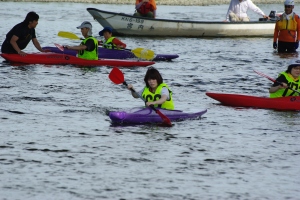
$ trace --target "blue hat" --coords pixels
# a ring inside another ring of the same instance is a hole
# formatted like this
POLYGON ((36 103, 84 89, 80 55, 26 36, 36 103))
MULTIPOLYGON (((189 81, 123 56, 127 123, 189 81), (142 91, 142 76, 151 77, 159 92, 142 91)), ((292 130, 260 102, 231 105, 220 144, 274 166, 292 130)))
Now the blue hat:
POLYGON ((112 33, 112 28, 110 27, 103 27, 105 28, 99 32, 99 35, 102 36, 104 35, 102 34, 106 31, 110 33, 112 33))

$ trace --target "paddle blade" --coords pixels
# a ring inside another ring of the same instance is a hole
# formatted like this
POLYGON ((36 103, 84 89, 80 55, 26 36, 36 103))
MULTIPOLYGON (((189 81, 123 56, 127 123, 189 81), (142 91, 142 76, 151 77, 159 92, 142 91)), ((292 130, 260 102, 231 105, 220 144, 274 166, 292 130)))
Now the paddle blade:
POLYGON ((260 75, 266 78, 267 78, 275 83, 277 81, 272 78, 262 73, 255 70, 253 71, 260 75))
POLYGON ((54 44, 59 50, 64 51, 64 47, 62 45, 55 43, 54 44))
POLYGON ((120 69, 116 67, 114 67, 111 71, 109 75, 109 79, 114 83, 116 84, 120 84, 124 82, 124 75, 120 69))
POLYGON ((160 116, 163 121, 163 124, 167 126, 171 126, 170 127, 172 126, 171 120, 159 110, 157 109, 152 105, 150 107, 160 116))
POLYGON ((79 40, 81 39, 75 34, 70 32, 60 31, 59 33, 58 31, 58 36, 70 39, 79 40))
POLYGON ((143 48, 137 48, 130 51, 137 57, 145 60, 153 60, 153 59, 155 56, 155 52, 151 50, 143 48))

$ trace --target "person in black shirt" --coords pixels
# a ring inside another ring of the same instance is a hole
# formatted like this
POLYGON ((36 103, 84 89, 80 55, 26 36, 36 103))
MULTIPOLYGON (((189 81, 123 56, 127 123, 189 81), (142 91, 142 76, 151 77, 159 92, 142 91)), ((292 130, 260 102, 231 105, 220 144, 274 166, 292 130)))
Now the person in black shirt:
POLYGON ((31 40, 36 48, 42 52, 46 52, 41 47, 36 37, 35 31, 35 27, 36 27, 38 23, 39 15, 34 12, 29 12, 26 17, 24 21, 16 25, 6 34, 6 38, 3 43, 1 47, 1 52, 4 53, 15 54, 19 54, 23 56, 27 54, 21 50, 25 49, 28 44, 31 40))

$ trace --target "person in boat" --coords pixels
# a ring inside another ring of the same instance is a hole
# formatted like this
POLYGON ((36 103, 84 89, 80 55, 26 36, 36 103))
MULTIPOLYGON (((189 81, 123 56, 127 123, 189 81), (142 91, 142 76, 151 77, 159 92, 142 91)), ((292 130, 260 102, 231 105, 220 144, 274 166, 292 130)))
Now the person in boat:
POLYGON ((67 49, 79 51, 77 55, 79 59, 80 58, 88 60, 98 60, 98 40, 94 37, 92 35, 92 25, 90 22, 86 21, 84 21, 81 25, 77 27, 77 29, 81 29, 81 32, 84 38, 84 40, 77 46, 63 46, 67 49))
MULTIPOLYGON (((172 92, 167 84, 163 82, 163 79, 161 75, 157 69, 153 67, 148 68, 148 69, 144 78, 145 85, 146 85, 143 89, 138 92, 132 92, 132 97, 137 98, 142 97, 145 101, 146 102, 146 106, 155 105, 153 106, 158 107, 170 110, 174 110, 174 104, 172 96, 172 92)), ((130 84, 128 84, 128 90, 134 87, 130 84)))
POLYGON ((300 24, 299 15, 298 15, 293 12, 294 6, 294 0, 286 0, 284 3, 284 7, 285 12, 281 15, 279 20, 276 23, 274 31, 273 43, 273 47, 275 50, 276 48, 279 53, 290 53, 295 52, 299 45, 300 35, 300 24))
POLYGON ((99 33, 99 35, 104 37, 105 40, 103 41, 99 41, 99 44, 103 46, 104 48, 111 49, 125 49, 127 45, 121 41, 117 38, 112 36, 112 28, 110 27, 104 27, 99 33))
POLYGON ((1 52, 3 53, 16 54, 20 54, 20 55, 25 57, 26 53, 22 51, 26 48, 30 41, 32 41, 34 45, 39 51, 43 52, 47 52, 49 50, 43 50, 38 41, 36 37, 35 30, 36 26, 38 25, 39 15, 35 12, 32 11, 27 14, 26 17, 23 22, 20 23, 16 25, 6 34, 6 38, 3 43, 1 47, 1 52))
POLYGON ((270 19, 269 17, 265 15, 263 11, 259 8, 250 0, 231 0, 226 16, 226 18, 225 22, 231 21, 232 22, 242 21, 243 22, 249 22, 250 20, 247 14, 248 9, 249 9, 260 15, 264 18, 270 19))
POLYGON ((135 5, 136 11, 133 16, 138 16, 151 18, 155 18, 156 16, 156 9, 157 9, 155 0, 136 0, 136 7, 135 5))
POLYGON ((300 88, 300 80, 299 82, 300 76, 300 59, 293 59, 289 64, 286 71, 280 73, 276 81, 271 87, 269 90, 270 96, 272 98, 282 97, 289 96, 299 96, 299 93, 289 89, 290 88, 291 88, 298 91, 300 88))

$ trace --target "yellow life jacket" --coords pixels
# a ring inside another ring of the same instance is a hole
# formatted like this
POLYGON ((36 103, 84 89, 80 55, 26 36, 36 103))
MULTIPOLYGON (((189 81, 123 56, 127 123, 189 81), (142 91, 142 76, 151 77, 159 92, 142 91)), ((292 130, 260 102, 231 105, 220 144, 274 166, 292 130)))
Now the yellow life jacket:
POLYGON ((91 51, 83 50, 78 51, 78 57, 83 59, 92 60, 98 60, 98 40, 95 38, 91 36, 90 36, 86 38, 81 42, 81 45, 85 45, 87 41, 87 40, 92 39, 94 41, 95 45, 95 49, 91 51))
POLYGON ((153 93, 148 89, 150 89, 149 87, 145 87, 143 93, 142 92, 142 96, 146 101, 147 102, 152 102, 160 99, 161 97, 161 92, 163 87, 166 87, 169 91, 169 95, 170 99, 165 101, 163 104, 157 105, 159 104, 157 104, 153 106, 158 107, 170 110, 174 110, 174 103, 172 97, 172 92, 168 86, 167 84, 163 83, 159 85, 156 90, 155 93, 153 93))
POLYGON ((111 49, 118 49, 116 45, 112 42, 115 37, 110 37, 108 40, 107 39, 103 45, 104 48, 111 49))
MULTIPOLYGON (((275 98, 289 96, 299 96, 299 94, 287 88, 282 88, 273 93, 270 93, 270 98, 275 98)), ((291 88, 295 90, 298 90, 300 87, 300 83, 299 79, 295 80, 289 74, 285 72, 283 72, 278 76, 283 75, 284 75, 288 82, 287 85, 291 88)))
POLYGON ((296 31, 297 29, 297 22, 295 18, 300 18, 294 13, 292 14, 289 19, 287 19, 287 15, 285 13, 283 14, 282 14, 279 21, 277 21, 278 29, 281 30, 287 30, 296 31))

